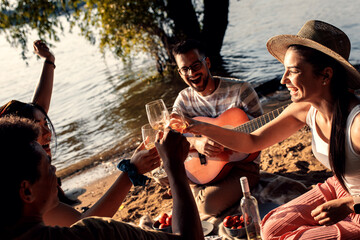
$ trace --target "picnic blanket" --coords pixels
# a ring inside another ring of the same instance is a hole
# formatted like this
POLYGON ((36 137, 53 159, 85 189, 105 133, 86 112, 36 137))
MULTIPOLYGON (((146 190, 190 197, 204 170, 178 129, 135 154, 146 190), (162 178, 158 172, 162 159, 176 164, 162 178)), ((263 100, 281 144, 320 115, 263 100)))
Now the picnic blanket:
MULTIPOLYGON (((257 199, 259 207, 260 217, 262 218, 270 211, 278 206, 283 204, 299 196, 309 190, 304 184, 299 181, 286 177, 264 171, 260 171, 260 180, 258 184, 250 193, 257 199)), ((227 216, 241 213, 240 202, 221 213, 219 216, 213 216, 201 213, 200 214, 200 220, 212 223, 214 226, 212 232, 205 238, 210 240, 217 239, 227 240, 240 239, 227 234, 222 223, 223 219, 227 216)), ((145 215, 140 220, 139 226, 145 229, 152 229, 152 224, 153 222, 150 217, 145 215)))
MULTIPOLYGON (((283 204, 295 198, 308 191, 308 188, 302 183, 296 180, 286 177, 270 173, 264 171, 260 171, 260 180, 257 186, 253 190, 252 188, 251 194, 258 200, 259 210, 261 218, 262 218, 270 211, 278 206, 283 204)), ((200 217, 202 221, 206 221, 211 222, 214 226, 214 230, 208 235, 217 235, 222 237, 222 240, 227 240, 238 239, 240 238, 232 237, 227 234, 222 223, 223 219, 227 216, 236 214, 241 213, 240 202, 239 203, 226 210, 218 216, 212 216, 200 213, 200 217)))

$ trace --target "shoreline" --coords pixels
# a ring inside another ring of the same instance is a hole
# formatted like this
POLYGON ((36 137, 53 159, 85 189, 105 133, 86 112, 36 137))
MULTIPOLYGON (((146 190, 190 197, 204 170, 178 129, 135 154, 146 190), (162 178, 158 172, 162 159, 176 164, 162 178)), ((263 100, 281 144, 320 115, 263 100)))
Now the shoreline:
MULTIPOLYGON (((129 137, 126 143, 118 142, 115 146, 111 148, 94 155, 86 158, 76 163, 64 168, 57 171, 56 173, 64 182, 67 179, 71 178, 88 171, 91 169, 101 167, 101 165, 114 161, 117 159, 127 158, 131 156, 132 153, 141 142, 141 134, 135 134, 129 137)), ((278 90, 282 88, 278 77, 273 79, 254 87, 255 91, 258 93, 261 103, 263 107, 264 113, 268 112, 288 103, 290 98, 287 90, 278 90)))
MULTIPOLYGON (((64 169, 57 171, 57 176, 62 179, 62 187, 65 192, 70 191, 71 189, 84 187, 117 171, 116 166, 120 159, 126 158, 130 158, 132 153, 140 143, 141 139, 140 135, 131 138, 126 145, 122 145, 122 143, 118 143, 115 147, 83 160, 64 169)), ((290 96, 288 90, 276 90, 279 86, 279 79, 274 79, 265 84, 259 86, 255 89, 259 93, 261 103, 263 107, 264 113, 266 113, 278 108, 289 103, 290 101, 290 96)))
MULTIPOLYGON (((75 164, 68 168, 58 171, 57 174, 62 180, 62 189, 66 192, 79 188, 86 187, 94 182, 117 172, 118 171, 116 167, 120 159, 125 158, 129 158, 138 145, 140 144, 141 136, 140 136, 129 139, 130 143, 125 146, 120 146, 121 143, 117 144, 114 148, 101 153, 77 164, 75 164), (112 149, 118 149, 115 151, 112 149)), ((289 92, 286 90, 273 90, 279 87, 272 82, 268 84, 259 86, 264 90, 257 89, 257 91, 261 90, 259 95, 261 95, 260 101, 263 107, 264 113, 266 113, 276 109, 291 102, 289 92)))

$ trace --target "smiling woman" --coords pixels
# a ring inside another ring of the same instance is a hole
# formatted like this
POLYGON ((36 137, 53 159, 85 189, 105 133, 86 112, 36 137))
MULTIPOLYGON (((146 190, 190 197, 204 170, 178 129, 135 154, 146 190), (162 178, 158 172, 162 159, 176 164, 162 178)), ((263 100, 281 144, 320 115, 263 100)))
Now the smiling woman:
MULTIPOLYGON (((39 106, 35 104, 29 103, 24 103, 16 100, 12 100, 0 108, 0 117, 4 117, 8 116, 13 115, 30 119, 39 124, 41 128, 41 133, 39 136, 38 141, 43 147, 47 154, 51 156, 50 143, 53 138, 55 143, 56 143, 56 137, 53 125, 51 121, 44 110, 39 106)), ((56 144, 53 146, 53 149, 56 149, 56 144)))
MULTIPOLYGON (((290 92, 292 102, 298 102, 305 99, 315 93, 321 96, 321 95, 325 94, 324 89, 325 91, 324 84, 328 84, 328 82, 324 77, 330 74, 326 72, 331 68, 321 70, 321 72, 317 73, 314 68, 312 64, 306 60, 310 58, 305 58, 303 54, 298 54, 301 47, 291 46, 287 52, 285 56, 284 61, 285 71, 281 80, 281 84, 285 84, 290 92)), ((304 53, 304 50, 300 52, 304 53)))
POLYGON ((267 43, 268 51, 285 66, 285 72, 281 81, 290 90, 292 102, 278 117, 251 133, 243 133, 226 129, 189 119, 189 128, 184 130, 192 133, 204 135, 222 144, 226 147, 242 152, 254 152, 268 147, 287 138, 307 124, 312 130, 312 149, 315 156, 321 163, 331 169, 335 176, 331 177, 304 194, 272 211, 262 221, 262 236, 266 239, 281 238, 285 236, 300 236, 305 239, 335 239, 340 235, 345 239, 356 239, 360 233, 360 216, 354 207, 355 199, 360 193, 360 137, 358 133, 360 129, 360 99, 353 94, 354 90, 360 89, 360 74, 348 61, 350 50, 350 40, 343 31, 330 24, 316 20, 311 20, 306 22, 297 35, 281 35, 271 38, 267 43), (305 230, 302 226, 308 226, 305 230))

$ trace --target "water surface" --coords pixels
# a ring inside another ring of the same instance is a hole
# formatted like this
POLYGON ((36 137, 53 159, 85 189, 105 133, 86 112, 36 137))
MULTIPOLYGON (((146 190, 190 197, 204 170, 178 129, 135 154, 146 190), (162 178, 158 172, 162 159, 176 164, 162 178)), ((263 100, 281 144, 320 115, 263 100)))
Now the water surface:
MULTIPOLYGON (((156 73, 155 63, 148 56, 139 54, 131 63, 125 65, 109 53, 104 57, 100 54, 97 45, 93 46, 80 37, 76 29, 73 33, 65 32, 60 41, 55 43, 52 49, 56 57, 55 79, 53 96, 49 114, 57 131, 58 139, 58 149, 53 161, 59 171, 82 161, 92 162, 113 154, 120 154, 128 149, 132 149, 140 139, 140 127, 147 122, 144 106, 146 102, 162 97, 167 104, 171 105, 179 91, 185 86, 180 80, 164 79, 148 79, 156 73)), ((356 0, 341 1, 331 0, 240 0, 230 0, 229 25, 224 40, 222 51, 226 75, 236 77, 250 82, 255 86, 278 77, 282 74, 283 68, 266 50, 266 42, 270 37, 280 34, 296 34, 303 24, 309 19, 319 19, 333 24, 347 33, 352 43, 350 62, 360 64, 360 17, 358 13, 360 1, 356 0)), ((0 50, 2 57, 0 61, 0 105, 12 99, 29 102, 41 71, 42 63, 33 56, 28 60, 28 67, 20 56, 20 49, 11 48, 2 35, 0 41, 0 50)), ((28 37, 34 41, 37 37, 28 37)))

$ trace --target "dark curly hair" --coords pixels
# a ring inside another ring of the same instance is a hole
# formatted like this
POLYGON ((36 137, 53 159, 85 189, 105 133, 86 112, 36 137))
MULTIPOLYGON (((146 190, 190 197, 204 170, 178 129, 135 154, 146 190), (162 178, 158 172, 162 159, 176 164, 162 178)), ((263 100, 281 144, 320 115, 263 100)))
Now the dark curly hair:
POLYGON ((2 196, 0 199, 0 206, 3 206, 4 215, 5 222, 2 223, 0 228, 8 228, 15 224, 21 216, 23 207, 22 201, 20 197, 19 192, 22 181, 26 180, 33 183, 40 178, 40 173, 38 168, 41 158, 41 153, 35 149, 37 139, 40 133, 40 128, 32 121, 28 119, 15 116, 0 117, 0 138, 1 168, 0 181, 2 183, 2 196))

